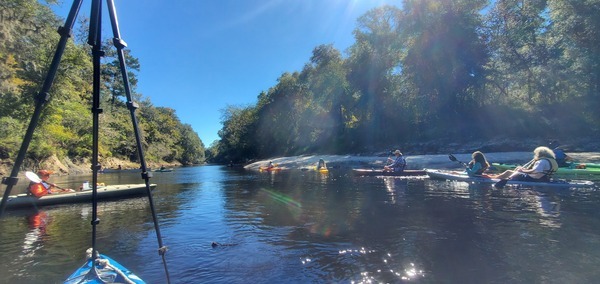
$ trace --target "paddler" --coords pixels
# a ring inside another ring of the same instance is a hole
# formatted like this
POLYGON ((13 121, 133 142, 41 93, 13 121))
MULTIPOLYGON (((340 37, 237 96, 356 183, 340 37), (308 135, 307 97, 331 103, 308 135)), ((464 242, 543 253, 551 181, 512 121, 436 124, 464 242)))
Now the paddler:
POLYGON ((384 166, 383 172, 402 172, 406 166, 406 161, 400 150, 395 150, 393 154, 397 157, 394 159, 388 158, 387 162, 388 164, 384 166))
MULTIPOLYGON (((505 181, 510 180, 542 182, 549 182, 551 177, 558 169, 558 165, 556 161, 554 152, 549 147, 541 146, 536 148, 533 153, 534 155, 534 159, 522 167, 518 167, 514 170, 508 170, 494 177, 505 181)), ((499 182, 500 186, 497 187, 501 187, 507 182, 499 182)))
POLYGON ((549 143, 549 147, 554 151, 556 161, 559 167, 570 167, 571 165, 572 158, 566 154, 559 144, 558 141, 554 140, 549 143))
POLYGON ((327 167, 325 161, 323 159, 319 159, 318 163, 317 164, 316 169, 317 171, 323 169, 327 169, 327 167))
POLYGON ((61 188, 54 184, 48 181, 50 176, 54 172, 47 170, 39 170, 37 173, 41 180, 41 182, 37 183, 32 181, 29 186, 29 190, 33 195, 37 197, 41 197, 48 194, 52 194, 66 192, 75 192, 71 189, 65 189, 61 188))
POLYGON ((484 155, 481 151, 476 151, 472 153, 472 159, 466 166, 466 171, 469 177, 481 177, 486 170, 490 167, 490 165, 484 155))

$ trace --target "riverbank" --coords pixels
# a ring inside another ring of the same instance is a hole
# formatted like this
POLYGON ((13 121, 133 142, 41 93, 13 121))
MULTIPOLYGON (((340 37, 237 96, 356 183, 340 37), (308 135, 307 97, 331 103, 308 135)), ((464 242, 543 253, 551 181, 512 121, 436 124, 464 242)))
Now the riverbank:
MULTIPOLYGON (((55 175, 74 175, 87 174, 92 172, 91 167, 91 161, 87 159, 79 161, 73 161, 68 158, 59 159, 58 157, 53 156, 34 166, 26 165, 22 167, 26 170, 46 169, 53 171, 55 175)), ((141 164, 112 157, 108 158, 102 159, 101 164, 103 169, 121 169, 125 170, 132 169, 139 169, 141 164)), ((4 160, 0 160, 0 178, 3 177, 9 176, 15 160, 6 159, 4 160)), ((178 163, 173 163, 161 162, 157 163, 153 162, 147 162, 147 166, 150 168, 171 167, 177 167, 182 165, 178 163)))
MULTIPOLYGON (((435 140, 422 142, 406 143, 402 145, 390 145, 387 151, 367 150, 363 153, 343 155, 305 155, 290 157, 274 157, 253 162, 245 166, 246 169, 258 170, 259 166, 265 166, 271 161, 280 167, 288 169, 314 167, 320 158, 324 159, 329 167, 354 168, 382 168, 391 151, 398 149, 402 151, 407 159, 408 169, 437 168, 449 168, 460 166, 460 163, 449 161, 448 154, 453 154, 458 160, 466 162, 470 161, 472 151, 483 151, 490 162, 505 163, 525 163, 531 159, 533 150, 540 145, 546 145, 553 139, 521 139, 499 138, 489 141, 480 141, 460 142, 440 140, 435 140)), ((600 162, 600 141, 592 138, 573 138, 573 139, 558 141, 559 145, 577 162, 600 162)))
MULTIPOLYGON (((247 165, 243 168, 251 170, 257 170, 262 166, 266 166, 270 162, 283 169, 304 169, 316 166, 319 159, 323 159, 329 168, 348 168, 353 169, 364 168, 371 169, 369 168, 382 169, 387 159, 388 154, 381 154, 377 155, 362 156, 344 155, 309 155, 289 157, 276 157, 259 161, 247 165)), ((450 160, 448 154, 438 154, 434 155, 405 155, 407 163, 407 169, 422 169, 426 168, 435 169, 446 169, 462 167, 460 163, 450 160)), ((490 163, 509 163, 524 164, 532 158, 532 152, 496 152, 494 153, 485 153, 486 157, 490 163)), ((582 152, 578 153, 568 153, 576 162, 589 162, 600 163, 600 152, 582 152)), ((453 154, 460 162, 467 162, 471 160, 471 154, 453 154)))
MULTIPOLYGON (((319 159, 324 159, 330 167, 367 168, 376 168, 383 167, 390 150, 400 149, 405 155, 410 169, 434 168, 449 168, 460 164, 448 160, 448 154, 452 152, 460 161, 469 161, 471 152, 478 150, 483 151, 491 162, 512 163, 524 163, 530 159, 532 150, 539 145, 546 145, 550 139, 543 138, 537 139, 521 139, 499 138, 488 141, 477 141, 461 142, 441 140, 407 143, 400 145, 390 145, 386 150, 380 149, 367 149, 362 153, 355 153, 344 155, 306 155, 287 157, 274 157, 253 162, 244 166, 248 169, 257 169, 271 161, 284 168, 304 168, 316 165, 319 159)), ((559 142, 562 148, 578 162, 600 162, 600 140, 592 138, 574 138, 569 140, 565 139, 559 142)), ((35 166, 27 165, 21 167, 26 170, 33 170, 42 168, 52 170, 57 175, 74 175, 91 173, 89 158, 81 161, 73 161, 67 158, 60 159, 53 156, 35 166)), ((101 163, 104 169, 138 169, 141 164, 111 157, 102 159, 101 163)), ((14 160, 10 159, 0 160, 0 178, 10 174, 14 160)), ((178 163, 155 162, 148 162, 147 167, 152 168, 182 166, 178 163)))

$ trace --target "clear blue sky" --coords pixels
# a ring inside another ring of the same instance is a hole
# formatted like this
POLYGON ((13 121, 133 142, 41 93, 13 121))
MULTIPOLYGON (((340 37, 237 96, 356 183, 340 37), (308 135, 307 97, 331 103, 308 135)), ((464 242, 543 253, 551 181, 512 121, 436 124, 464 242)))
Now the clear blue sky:
MULTIPOLYGON (((260 92, 268 90, 284 72, 300 71, 309 60, 315 47, 322 44, 332 44, 346 56, 345 50, 355 42, 352 33, 356 26, 356 19, 369 10, 387 4, 401 7, 401 0, 115 0, 116 9, 121 36, 128 44, 133 56, 139 58, 141 66, 137 91, 149 98, 155 106, 174 108, 182 123, 190 124, 207 147, 215 140, 219 139, 217 132, 221 129, 221 110, 228 105, 244 106, 254 105, 260 92)), ((106 39, 112 37, 106 5, 103 0, 103 33, 106 39)), ((55 10, 59 16, 66 18, 73 1, 65 0, 55 10)), ((90 1, 86 0, 78 16, 90 17, 90 1)))

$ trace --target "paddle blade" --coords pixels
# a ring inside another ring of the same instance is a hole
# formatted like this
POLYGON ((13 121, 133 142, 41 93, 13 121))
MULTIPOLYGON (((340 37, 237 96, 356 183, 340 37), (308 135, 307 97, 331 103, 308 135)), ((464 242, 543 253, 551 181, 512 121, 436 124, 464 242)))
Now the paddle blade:
POLYGON ((456 157, 451 154, 448 155, 448 156, 450 160, 456 162, 457 161, 456 157))
POLYGON ((27 178, 31 181, 37 183, 41 183, 42 181, 40 177, 36 174, 30 171, 27 171, 25 174, 27 178))
POLYGON ((508 179, 504 179, 502 180, 501 180, 494 184, 494 187, 500 189, 501 189, 506 185, 509 180, 508 179))

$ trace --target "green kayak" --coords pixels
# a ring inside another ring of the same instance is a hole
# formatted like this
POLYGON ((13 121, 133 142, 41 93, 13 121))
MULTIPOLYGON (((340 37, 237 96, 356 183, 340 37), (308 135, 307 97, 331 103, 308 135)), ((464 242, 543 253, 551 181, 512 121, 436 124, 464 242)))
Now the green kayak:
MULTIPOLYGON (((574 164, 570 167, 560 167, 554 175, 565 175, 563 176, 570 175, 568 176, 577 175, 600 175, 600 164, 590 163, 582 163, 578 164, 574 164)), ((493 163, 491 168, 499 172, 507 170, 511 170, 515 168, 520 165, 515 164, 493 163)))

